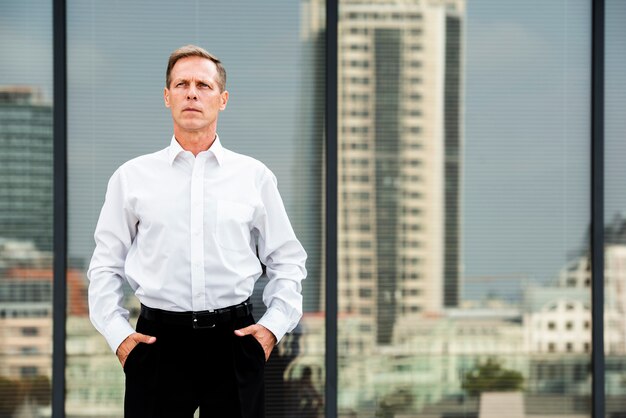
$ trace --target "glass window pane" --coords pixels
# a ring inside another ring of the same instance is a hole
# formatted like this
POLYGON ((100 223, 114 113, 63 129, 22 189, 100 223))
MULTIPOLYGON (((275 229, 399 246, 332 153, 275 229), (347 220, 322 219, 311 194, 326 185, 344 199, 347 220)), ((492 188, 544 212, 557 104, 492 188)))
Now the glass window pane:
POLYGON ((0 74, 0 194, 0 416, 45 416, 50 414, 52 366, 52 212, 53 192, 52 53, 52 2, 48 0, 28 0, 19 2, 4 2, 0 3, 0 74))
POLYGON ((605 324, 605 361, 606 365, 605 404, 606 417, 618 417, 626 410, 626 274, 626 237, 623 232, 626 221, 626 166, 623 161, 626 154, 626 143, 623 136, 626 131, 626 121, 624 117, 626 110, 626 32, 624 25, 626 18, 626 2, 610 0, 606 2, 605 65, 605 201, 605 324))
POLYGON ((589 227, 590 9, 588 1, 538 2, 504 2, 493 0, 458 0, 425 2, 341 0, 339 22, 339 416, 428 417, 527 416, 538 415, 585 416, 589 415, 590 303, 587 233, 589 227))
MULTIPOLYGON (((171 114, 163 105, 163 89, 167 59, 174 49, 189 43, 201 45, 220 58, 227 69, 230 96, 227 109, 220 115, 218 132, 224 147, 258 158, 274 172, 295 232, 308 253, 308 278, 303 282, 304 316, 299 327, 277 347, 266 368, 268 417, 294 416, 303 397, 315 405, 322 403, 324 371, 324 325, 322 287, 323 208, 324 204, 322 167, 324 98, 324 10, 321 2, 265 1, 224 2, 220 4, 198 1, 140 1, 112 2, 68 1, 69 143, 69 255, 71 263, 84 274, 94 248, 93 233, 103 200, 108 179, 118 166, 129 159, 168 147, 172 134, 171 114)), ((102 336, 97 333, 85 315, 71 315, 68 323, 67 412, 119 416, 123 406, 124 374, 102 336)), ((261 276, 252 298, 257 318, 263 313, 262 291, 267 279, 261 276)), ((127 288, 127 305, 135 321, 138 305, 136 299, 127 288)), ((84 296, 70 294, 70 306, 84 296)))

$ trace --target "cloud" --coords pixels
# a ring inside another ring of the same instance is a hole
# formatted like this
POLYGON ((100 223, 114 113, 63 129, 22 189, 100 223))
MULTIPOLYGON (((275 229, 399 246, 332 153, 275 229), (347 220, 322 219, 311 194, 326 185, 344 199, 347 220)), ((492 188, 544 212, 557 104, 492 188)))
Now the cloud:
POLYGON ((466 57, 469 69, 475 73, 490 77, 523 70, 527 68, 536 70, 538 66, 537 62, 551 56, 555 52, 548 41, 519 23, 502 21, 486 23, 476 20, 474 24, 469 20, 466 41, 466 57))
POLYGON ((53 66, 51 34, 43 28, 38 25, 25 26, 5 25, 0 24, 0 46, 0 55, 2 59, 2 65, 0 65, 0 85, 25 85, 41 87, 47 100, 52 98, 52 80, 53 66))

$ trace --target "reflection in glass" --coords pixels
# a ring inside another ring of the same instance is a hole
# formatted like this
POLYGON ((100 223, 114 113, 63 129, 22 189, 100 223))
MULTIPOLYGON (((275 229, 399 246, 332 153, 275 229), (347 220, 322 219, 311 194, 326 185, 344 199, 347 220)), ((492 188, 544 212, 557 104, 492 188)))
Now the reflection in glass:
POLYGON ((626 218, 626 173, 624 161, 626 154, 626 143, 623 136, 626 131, 626 120, 624 116, 626 109, 626 31, 623 23, 626 18, 626 2, 610 0, 606 2, 605 65, 605 185, 606 194, 605 203, 605 303, 604 309, 606 381, 605 379, 605 409, 607 418, 618 416, 626 411, 626 218))
MULTIPOLYGON (((109 3, 89 0, 68 2, 68 57, 69 261, 82 275, 93 252, 93 233, 109 177, 118 166, 129 159, 164 148, 169 144, 172 133, 171 117, 162 101, 166 62, 171 51, 191 42, 204 47, 222 60, 228 73, 227 89, 230 93, 228 108, 220 114, 219 133, 223 145, 232 150, 258 158, 274 172, 295 232, 309 255, 307 262, 308 278, 303 282, 304 316, 299 327, 278 345, 266 367, 267 417, 291 417, 321 410, 324 378, 324 321, 322 292, 323 192, 322 168, 324 97, 324 14, 322 1, 296 2, 284 0, 212 3, 195 0, 109 3)), ((119 417, 123 407, 124 377, 116 358, 85 315, 69 315, 66 409, 71 416, 119 417)), ((263 313, 262 291, 266 280, 260 277, 253 296, 254 314, 258 319, 263 313)), ((138 304, 128 288, 127 306, 136 319, 138 304)), ((70 307, 82 296, 69 294, 70 307)))
POLYGON ((341 0, 339 14, 339 186, 339 280, 339 408, 341 417, 431 417, 526 416, 535 414, 587 416, 589 412, 589 273, 585 233, 589 225, 587 172, 588 95, 588 6, 582 1, 545 5, 512 4, 486 0, 456 0, 424 2, 341 0))
POLYGON ((0 64, 0 183, 0 416, 15 416, 32 417, 49 415, 51 394, 52 310, 52 231, 53 168, 52 107, 51 1, 30 0, 22 2, 4 2, 0 5, 0 54, 3 58, 0 64))

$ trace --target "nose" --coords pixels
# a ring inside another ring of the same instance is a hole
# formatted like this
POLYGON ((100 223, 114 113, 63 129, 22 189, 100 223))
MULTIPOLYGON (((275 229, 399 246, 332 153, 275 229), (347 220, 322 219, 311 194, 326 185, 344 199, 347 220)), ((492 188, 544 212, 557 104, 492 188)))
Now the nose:
POLYGON ((187 99, 190 100, 197 100, 197 92, 195 86, 192 84, 187 91, 187 99))

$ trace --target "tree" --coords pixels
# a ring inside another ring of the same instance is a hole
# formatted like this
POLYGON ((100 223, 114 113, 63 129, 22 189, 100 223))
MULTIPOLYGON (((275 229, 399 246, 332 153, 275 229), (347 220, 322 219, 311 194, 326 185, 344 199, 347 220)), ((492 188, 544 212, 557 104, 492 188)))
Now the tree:
POLYGON ((522 390, 524 378, 521 373, 514 370, 505 369, 499 361, 493 358, 489 358, 485 363, 480 363, 464 375, 462 387, 470 396, 477 396, 481 393, 491 391, 517 391, 522 390))
POLYGON ((11 418, 23 403, 39 406, 45 406, 50 405, 51 399, 51 386, 49 377, 39 375, 16 380, 0 376, 0 418, 11 418))
POLYGON ((46 406, 50 405, 51 399, 51 386, 50 379, 46 376, 38 375, 25 379, 23 383, 25 394, 34 404, 41 406, 46 406))
POLYGON ((405 387, 399 387, 384 396, 379 403, 375 416, 378 418, 393 418, 396 414, 409 412, 413 406, 414 401, 414 397, 411 391, 411 388, 405 387))
POLYGON ((19 381, 16 381, 0 376, 0 418, 8 418, 12 417, 16 410, 22 403, 24 399, 24 393, 23 388, 19 381))

